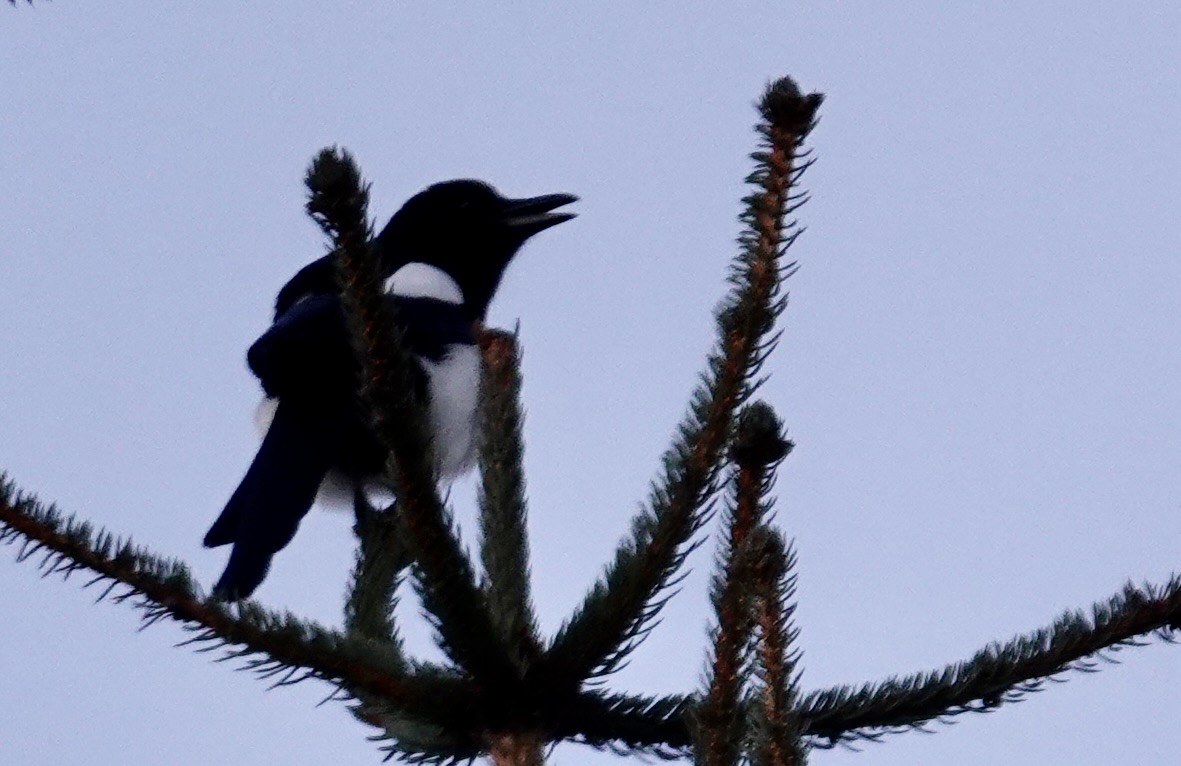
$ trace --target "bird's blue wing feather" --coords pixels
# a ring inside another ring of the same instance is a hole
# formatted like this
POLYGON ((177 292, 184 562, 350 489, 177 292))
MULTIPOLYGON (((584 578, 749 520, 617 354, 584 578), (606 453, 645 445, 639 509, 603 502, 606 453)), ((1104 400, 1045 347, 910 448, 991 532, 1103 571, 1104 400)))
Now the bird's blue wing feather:
POLYGON ((472 321, 459 305, 426 298, 413 298, 398 296, 387 296, 385 300, 393 306, 396 320, 401 330, 403 341, 411 352, 421 357, 437 361, 444 355, 448 346, 457 344, 470 345, 476 343, 472 321))
POLYGON ((355 379, 355 360, 348 338, 340 299, 335 295, 318 295, 301 300, 281 315, 274 323, 248 350, 247 363, 269 396, 320 395, 338 391, 355 379))
MULTIPOLYGON (((282 314, 274 323, 249 349, 247 356, 249 366, 269 396, 310 394, 319 395, 355 385, 356 363, 349 341, 342 307, 338 295, 317 295, 299 301, 282 314)), ((386 295, 407 350, 420 357, 437 361, 451 344, 473 344, 475 340, 472 323, 460 306, 430 299, 386 295)))

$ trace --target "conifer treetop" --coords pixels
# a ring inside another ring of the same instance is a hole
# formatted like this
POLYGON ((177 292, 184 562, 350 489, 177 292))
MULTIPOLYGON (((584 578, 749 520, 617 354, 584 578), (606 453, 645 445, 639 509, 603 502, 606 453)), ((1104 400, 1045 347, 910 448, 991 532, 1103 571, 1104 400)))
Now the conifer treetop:
POLYGON ((357 718, 375 727, 382 750, 412 762, 446 763, 487 755, 498 765, 537 766, 553 742, 574 741, 627 754, 693 758, 709 766, 803 764, 813 749, 885 736, 1014 702, 1070 670, 1090 670, 1112 650, 1140 645, 1150 635, 1170 642, 1181 623, 1181 579, 1159 586, 1130 586, 1086 612, 1069 611, 1046 628, 987 646, 966 660, 932 671, 822 690, 803 690, 795 610, 795 552, 785 531, 792 518, 772 497, 777 471, 794 446, 772 405, 754 399, 788 299, 783 285, 796 266, 786 255, 803 230, 792 216, 806 200, 799 181, 813 160, 804 148, 823 99, 784 77, 769 84, 757 104, 759 137, 726 294, 716 314, 716 337, 690 401, 641 508, 602 574, 553 636, 542 635, 534 610, 529 572, 520 339, 516 333, 483 329, 479 462, 479 569, 461 542, 449 509, 435 484, 423 405, 414 388, 413 365, 383 294, 367 207, 369 188, 352 156, 333 146, 318 153, 307 170, 307 211, 327 237, 361 378, 358 399, 387 455, 385 477, 398 496, 391 508, 375 508, 359 493, 355 503, 357 557, 344 605, 343 630, 332 629, 247 601, 230 606, 206 595, 184 566, 45 505, 0 474, 0 541, 16 545, 18 560, 34 559, 46 575, 86 573, 105 599, 134 606, 148 625, 164 619, 180 622, 198 649, 218 651, 278 687, 313 678, 327 683, 357 718), (685 570, 686 554, 704 542, 703 528, 720 518, 704 684, 677 696, 610 691, 611 676, 652 630, 685 570), (402 582, 412 582, 446 660, 432 664, 409 655, 401 641, 396 608, 402 582))

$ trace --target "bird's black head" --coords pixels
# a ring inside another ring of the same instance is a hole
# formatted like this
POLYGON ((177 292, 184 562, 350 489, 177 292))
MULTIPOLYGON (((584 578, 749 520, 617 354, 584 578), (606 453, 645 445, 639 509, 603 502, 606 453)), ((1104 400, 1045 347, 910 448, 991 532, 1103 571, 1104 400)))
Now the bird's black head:
POLYGON ((578 199, 570 194, 554 194, 518 199, 505 198, 488 184, 473 180, 454 180, 434 185, 415 195, 396 213, 377 238, 385 273, 390 275, 405 263, 420 262, 441 268, 455 280, 474 319, 483 319, 508 264, 525 241, 535 234, 574 217, 573 213, 552 211, 578 199))

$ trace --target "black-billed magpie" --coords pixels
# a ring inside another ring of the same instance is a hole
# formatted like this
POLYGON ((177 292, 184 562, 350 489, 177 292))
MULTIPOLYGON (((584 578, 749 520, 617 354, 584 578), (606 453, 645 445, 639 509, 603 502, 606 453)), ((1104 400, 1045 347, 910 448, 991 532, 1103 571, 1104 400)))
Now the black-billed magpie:
MULTIPOLYGON (((248 597, 264 579, 273 556, 290 542, 323 484, 355 486, 381 472, 386 455, 364 422, 356 397, 358 366, 351 349, 330 253, 300 270, 277 294, 273 325, 248 349, 247 363, 261 384, 273 411, 260 447, 248 471, 204 539, 205 546, 234 545, 228 563, 213 592, 227 601, 248 597)), ((475 336, 510 260, 529 237, 575 216, 555 210, 578 199, 566 193, 519 199, 506 199, 482 181, 458 180, 433 185, 408 200, 373 241, 393 313, 418 367, 419 391, 427 405, 436 470, 440 478, 453 478, 473 466, 480 362, 475 336)))

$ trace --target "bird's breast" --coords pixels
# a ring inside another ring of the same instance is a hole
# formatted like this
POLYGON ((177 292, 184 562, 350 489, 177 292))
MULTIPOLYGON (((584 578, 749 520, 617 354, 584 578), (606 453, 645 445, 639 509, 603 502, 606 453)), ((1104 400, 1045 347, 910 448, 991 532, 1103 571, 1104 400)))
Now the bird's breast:
MULTIPOLYGON (((466 344, 449 344, 438 358, 417 357, 427 377, 428 413, 432 444, 438 472, 443 479, 456 478, 474 466, 476 460, 481 359, 477 346, 466 344)), ((352 484, 355 477, 333 470, 326 478, 318 496, 318 501, 329 506, 346 506, 351 500, 352 484)), ((265 437, 275 414, 278 399, 264 397, 256 410, 255 423, 261 437, 265 437)))
POLYGON ((428 379, 429 414, 432 433, 433 448, 440 475, 445 478, 452 478, 470 469, 476 461, 479 391, 481 362, 478 347, 466 344, 452 344, 438 361, 420 358, 428 379))

